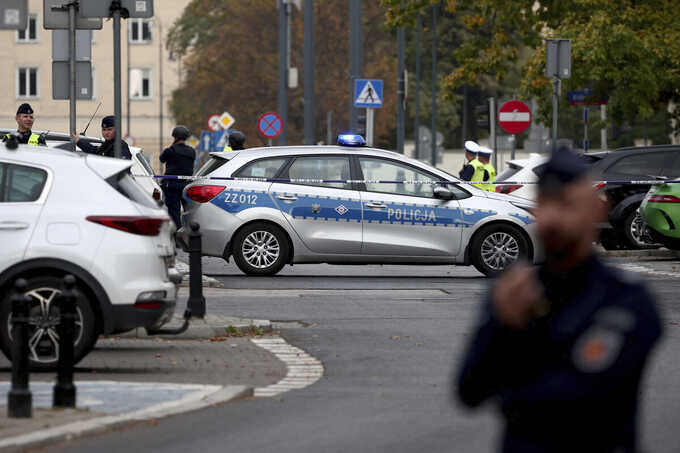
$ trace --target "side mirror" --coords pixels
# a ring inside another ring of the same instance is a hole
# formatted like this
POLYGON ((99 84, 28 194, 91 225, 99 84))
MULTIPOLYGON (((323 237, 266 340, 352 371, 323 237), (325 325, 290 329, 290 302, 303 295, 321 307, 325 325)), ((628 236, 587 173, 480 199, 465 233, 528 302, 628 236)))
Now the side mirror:
POLYGON ((450 200, 454 199, 454 195, 448 188, 440 186, 436 186, 433 190, 434 196, 436 198, 444 200, 450 200))

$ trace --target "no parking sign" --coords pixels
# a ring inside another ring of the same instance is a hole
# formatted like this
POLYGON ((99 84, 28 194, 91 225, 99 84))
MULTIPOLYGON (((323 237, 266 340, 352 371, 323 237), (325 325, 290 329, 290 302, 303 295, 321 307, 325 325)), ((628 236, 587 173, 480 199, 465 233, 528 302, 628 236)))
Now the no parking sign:
POLYGON ((284 125, 282 118, 278 114, 274 112, 268 112, 261 115, 258 120, 258 131, 264 138, 271 139, 278 137, 281 133, 283 129, 284 125))

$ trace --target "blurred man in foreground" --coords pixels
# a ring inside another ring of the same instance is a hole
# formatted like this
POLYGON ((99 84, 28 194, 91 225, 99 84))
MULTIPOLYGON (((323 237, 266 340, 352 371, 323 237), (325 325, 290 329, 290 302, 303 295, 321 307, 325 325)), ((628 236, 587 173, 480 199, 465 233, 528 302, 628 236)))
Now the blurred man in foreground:
POLYGON ((464 404, 473 408, 491 397, 498 397, 501 412, 505 420, 505 433, 502 445, 503 452, 637 452, 637 411, 640 380, 650 352, 661 335, 661 325, 653 300, 642 283, 637 282, 602 263, 591 248, 596 236, 595 224, 606 217, 606 204, 595 196, 583 162, 568 149, 560 149, 552 157, 539 180, 536 225, 546 251, 546 263, 537 270, 519 262, 497 279, 484 307, 479 325, 461 365, 458 376, 458 396, 464 404))

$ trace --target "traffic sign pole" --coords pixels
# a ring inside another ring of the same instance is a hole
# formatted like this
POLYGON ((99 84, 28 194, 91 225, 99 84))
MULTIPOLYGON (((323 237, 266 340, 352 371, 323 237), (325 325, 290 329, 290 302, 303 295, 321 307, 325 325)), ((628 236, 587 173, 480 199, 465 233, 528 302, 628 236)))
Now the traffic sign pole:
POLYGON ((367 146, 372 147, 374 140, 374 109, 370 108, 366 108, 366 140, 367 146))

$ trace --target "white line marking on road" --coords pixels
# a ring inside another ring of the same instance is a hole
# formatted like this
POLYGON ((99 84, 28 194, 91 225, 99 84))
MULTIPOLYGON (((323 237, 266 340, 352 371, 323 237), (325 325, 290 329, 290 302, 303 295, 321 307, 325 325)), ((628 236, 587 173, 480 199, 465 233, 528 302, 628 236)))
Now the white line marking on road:
POLYGON ((618 264, 617 267, 623 270, 631 272, 642 273, 654 276, 680 278, 680 272, 674 272, 662 271, 656 270, 646 266, 638 264, 618 264))
POLYGON ((254 388, 254 397, 272 397, 293 389, 301 389, 313 384, 321 378, 324 370, 323 365, 320 361, 301 349, 287 343, 283 338, 277 337, 270 337, 259 339, 250 339, 254 344, 270 352, 286 364, 287 370, 287 375, 281 380, 274 384, 264 387, 254 388))

